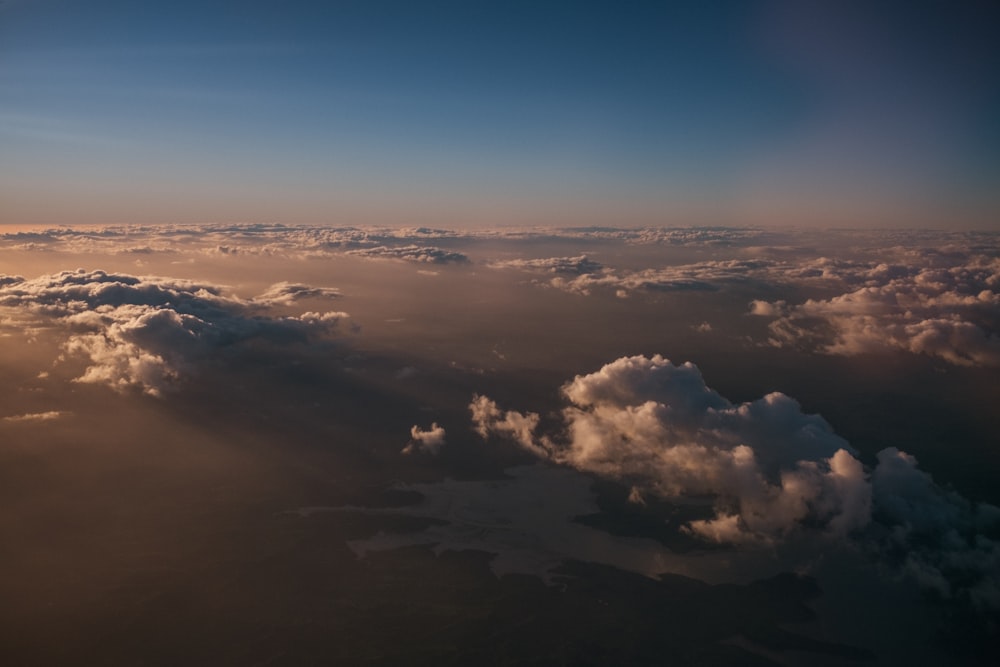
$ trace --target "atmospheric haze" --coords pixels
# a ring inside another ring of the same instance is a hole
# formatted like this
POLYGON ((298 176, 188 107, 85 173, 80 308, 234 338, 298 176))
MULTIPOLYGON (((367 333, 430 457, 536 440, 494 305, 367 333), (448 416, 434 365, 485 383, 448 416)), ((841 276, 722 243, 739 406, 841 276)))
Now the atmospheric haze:
POLYGON ((767 228, 509 228, 467 229, 243 225, 67 227, 10 231, 0 236, 0 366, 7 391, 0 422, 0 523, 4 537, 2 649, 10 664, 249 664, 467 664, 492 658, 504 663, 655 664, 900 664, 932 658, 940 664, 986 664, 995 658, 1000 602, 1000 466, 997 374, 1000 363, 1000 235, 991 232, 827 231, 767 228))

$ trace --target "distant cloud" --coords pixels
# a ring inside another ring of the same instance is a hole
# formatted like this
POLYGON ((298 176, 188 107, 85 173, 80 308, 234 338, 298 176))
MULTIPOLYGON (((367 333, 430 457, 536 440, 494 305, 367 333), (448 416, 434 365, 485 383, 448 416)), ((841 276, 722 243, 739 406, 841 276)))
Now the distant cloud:
POLYGON ((750 314, 753 315, 767 317, 776 317, 781 316, 786 309, 786 305, 785 301, 781 300, 773 302, 769 302, 762 300, 753 300, 750 304, 750 314))
POLYGON ((399 247, 380 246, 347 251, 345 254, 372 259, 392 259, 436 264, 465 263, 469 261, 467 256, 458 252, 454 252, 431 246, 408 245, 399 247))
POLYGON ((305 298, 324 298, 329 299, 341 297, 339 289, 324 287, 316 287, 302 284, 282 282, 273 285, 253 300, 257 303, 270 306, 279 305, 290 305, 297 300, 305 298))
POLYGON ((714 291, 729 283, 740 283, 752 280, 767 280, 778 263, 770 260, 755 260, 733 259, 729 260, 716 260, 652 269, 625 271, 607 269, 602 271, 587 273, 571 279, 559 277, 552 279, 551 285, 560 289, 581 294, 589 294, 597 290, 612 292, 619 296, 625 296, 634 291, 714 291))
POLYGON ((176 386, 181 377, 219 350, 253 339, 287 345, 333 334, 347 315, 341 312, 307 312, 297 316, 269 317, 266 310, 274 303, 286 304, 300 294, 324 295, 329 288, 312 288, 300 285, 279 284, 268 290, 260 301, 225 294, 221 286, 176 279, 80 270, 20 281, 0 287, 0 306, 11 307, 22 322, 64 329, 69 333, 63 347, 67 355, 87 357, 90 364, 76 382, 106 384, 120 391, 134 386, 155 397, 176 386))
POLYGON ((454 230, 426 228, 298 226, 258 223, 242 224, 112 226, 80 228, 52 228, 44 230, 0 233, 0 248, 70 252, 153 253, 175 253, 195 250, 214 256, 233 256, 256 255, 294 257, 319 257, 355 251, 361 256, 392 258, 437 263, 466 261, 462 253, 444 250, 428 244, 436 241, 477 240, 525 241, 552 240, 602 241, 636 245, 661 245, 727 247, 767 240, 768 232, 744 228, 657 228, 623 229, 607 227, 567 228, 546 227, 454 230))
POLYGON ((751 313, 778 318, 770 324, 771 344, 778 346, 801 344, 832 354, 849 355, 897 350, 939 358, 951 364, 967 366, 1000 366, 1000 258, 988 254, 966 253, 951 256, 935 253, 911 256, 911 264, 840 265, 832 269, 832 277, 847 289, 844 293, 825 299, 809 299, 797 305, 754 301, 751 313))
POLYGON ((676 366, 660 356, 620 358, 594 373, 578 376, 561 388, 568 403, 561 411, 558 429, 544 431, 538 414, 503 410, 487 396, 475 396, 469 407, 474 428, 483 438, 495 435, 508 439, 540 458, 616 480, 630 487, 629 499, 637 503, 652 495, 674 499, 707 494, 715 499, 713 517, 687 522, 682 530, 708 541, 735 544, 770 544, 796 534, 818 533, 829 538, 857 538, 865 541, 901 572, 942 597, 964 599, 980 609, 1000 609, 1000 507, 972 503, 935 485, 928 474, 918 469, 914 458, 891 447, 878 453, 878 465, 870 471, 856 458, 852 449, 820 416, 804 414, 796 401, 778 392, 748 403, 733 404, 706 386, 698 369, 689 363, 676 366))
POLYGON ((411 440, 401 452, 403 454, 412 454, 421 452, 433 455, 437 455, 445 444, 445 429, 437 425, 437 423, 432 423, 431 427, 427 430, 421 429, 418 425, 414 425, 411 429, 411 440))
POLYGON ((46 411, 48 412, 34 413, 30 413, 3 417, 3 421, 12 422, 22 422, 49 421, 58 419, 66 415, 66 412, 56 411, 46 411))
POLYGON ((555 257, 539 259, 519 259, 494 261, 489 264, 490 268, 505 269, 516 269, 526 271, 539 271, 553 273, 562 273, 576 275, 583 275, 593 273, 602 269, 602 265, 584 255, 572 257, 555 257))

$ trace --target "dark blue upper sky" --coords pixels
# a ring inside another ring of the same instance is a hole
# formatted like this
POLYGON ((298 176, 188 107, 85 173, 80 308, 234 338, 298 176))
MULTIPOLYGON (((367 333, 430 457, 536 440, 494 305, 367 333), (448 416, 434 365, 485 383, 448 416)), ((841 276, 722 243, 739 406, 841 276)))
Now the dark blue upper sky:
POLYGON ((0 5, 0 221, 14 223, 238 221, 444 223, 755 224, 759 223, 1000 227, 1000 25, 995 3, 895 2, 206 2, 137 3, 10 0, 0 5))

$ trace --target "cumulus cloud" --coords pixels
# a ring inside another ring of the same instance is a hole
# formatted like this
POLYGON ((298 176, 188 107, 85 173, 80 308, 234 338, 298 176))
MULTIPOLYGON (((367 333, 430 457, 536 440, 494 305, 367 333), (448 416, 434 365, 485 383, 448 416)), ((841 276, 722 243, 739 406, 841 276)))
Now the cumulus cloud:
POLYGON ((842 535, 868 522, 869 496, 866 474, 846 443, 818 416, 804 414, 794 400, 778 392, 753 402, 734 405, 706 386, 697 368, 690 363, 676 366, 660 356, 638 357, 620 359, 589 375, 579 376, 561 389, 569 404, 562 412, 563 432, 552 435, 538 435, 539 415, 502 410, 487 397, 476 396, 470 406, 475 429, 482 435, 504 435, 538 456, 627 483, 639 492, 669 497, 711 495, 718 497, 713 519, 688 523, 688 531, 719 542, 769 542, 796 530, 804 523, 822 524, 827 532, 842 535))
POLYGON ((1000 508, 986 504, 974 504, 953 491, 943 489, 935 484, 930 475, 919 469, 915 458, 891 446, 878 453, 878 464, 873 473, 873 486, 876 504, 876 519, 887 528, 881 535, 880 549, 907 575, 912 577, 923 587, 946 599, 958 597, 967 599, 977 608, 1000 610, 1000 508))
POLYGON ((824 266, 824 278, 838 281, 847 291, 825 299, 809 299, 797 305, 756 301, 751 304, 752 314, 778 318, 770 325, 771 345, 806 345, 830 354, 851 355, 897 350, 934 357, 955 365, 970 366, 1000 366, 1000 258, 987 254, 968 253, 909 252, 909 264, 879 264, 845 263, 824 266))
POLYGON ((65 355, 88 358, 89 364, 77 382, 106 384, 120 391, 134 387, 156 397, 176 385, 179 379, 217 352, 252 339, 280 344, 302 343, 312 338, 333 334, 347 314, 340 312, 307 312, 296 316, 268 317, 266 308, 275 303, 285 304, 297 294, 324 293, 325 288, 280 284, 269 289, 261 300, 244 299, 228 294, 219 286, 191 281, 79 269, 23 280, 0 287, 0 307, 9 307, 22 322, 59 328, 69 332, 64 345, 65 355))
POLYGON ((997 584, 1000 573, 1000 508, 971 502, 934 484, 912 457, 891 447, 881 451, 875 469, 866 469, 850 447, 820 416, 804 414, 796 401, 778 392, 736 405, 706 386, 698 368, 689 363, 675 365, 660 356, 621 358, 588 375, 578 376, 561 388, 567 403, 559 415, 559 427, 543 433, 539 414, 504 410, 486 396, 475 396, 469 406, 475 430, 484 438, 493 435, 509 439, 539 458, 619 481, 630 488, 629 498, 638 503, 651 495, 677 500, 707 496, 715 499, 711 517, 686 522, 682 530, 707 541, 734 544, 771 544, 798 534, 862 540, 926 588, 944 596, 962 598, 981 608, 1000 609, 997 584))
POLYGON ((411 429, 411 439, 401 452, 403 454, 412 454, 422 452, 433 455, 437 455, 445 444, 445 429, 436 423, 432 423, 431 427, 427 430, 421 429, 418 425, 414 425, 411 429))

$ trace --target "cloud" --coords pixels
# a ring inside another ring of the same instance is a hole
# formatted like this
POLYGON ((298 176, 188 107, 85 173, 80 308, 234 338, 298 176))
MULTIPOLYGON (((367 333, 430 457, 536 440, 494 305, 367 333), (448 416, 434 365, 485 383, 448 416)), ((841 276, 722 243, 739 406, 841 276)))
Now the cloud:
POLYGON ((573 257, 555 257, 539 259, 519 259, 495 261, 489 264, 490 268, 505 269, 516 269, 526 271, 535 271, 580 275, 595 273, 603 268, 600 263, 590 259, 585 254, 573 257))
POLYGON ((830 354, 851 355, 899 350, 934 357, 955 365, 1000 367, 1000 258, 979 254, 958 253, 950 256, 939 253, 921 253, 912 260, 925 262, 928 266, 892 264, 837 266, 834 278, 847 287, 847 292, 825 299, 809 299, 797 305, 753 301, 751 313, 777 318, 770 326, 770 343, 775 346, 804 345, 830 354))
POLYGON ((436 423, 432 423, 431 427, 427 430, 423 430, 418 425, 414 425, 411 429, 411 439, 407 445, 401 451, 402 454, 412 454, 421 452, 433 455, 437 455, 445 444, 445 429, 436 423))
POLYGON ((295 283, 281 282, 273 285, 254 299, 258 303, 269 306, 280 305, 290 305, 299 299, 308 298, 338 298, 342 295, 338 289, 326 287, 317 287, 295 283))
POLYGON ((782 301, 769 302, 761 300, 753 300, 750 304, 750 315, 769 317, 779 317, 785 310, 786 303, 782 301))
POLYGON ((502 410, 487 397, 477 396, 470 405, 474 426, 480 435, 498 434, 510 438, 534 455, 627 483, 642 493, 668 497, 712 495, 717 497, 714 519, 688 523, 688 531, 718 542, 770 542, 796 530, 805 523, 820 524, 829 532, 840 536, 867 523, 869 507, 866 475, 847 444, 818 415, 804 415, 795 400, 776 392, 756 401, 735 406, 705 385, 698 369, 690 363, 676 366, 660 356, 640 357, 621 358, 595 373, 577 377, 561 389, 569 404, 561 413, 563 432, 552 435, 537 435, 540 418, 537 414, 502 410))
POLYGON ((25 422, 48 421, 58 419, 65 416, 66 412, 56 411, 47 411, 39 413, 30 413, 3 417, 3 421, 12 422, 25 422))
POLYGON ((83 229, 55 228, 33 231, 0 233, 0 248, 82 253, 176 253, 194 250, 217 257, 251 256, 256 255, 305 258, 324 257, 356 251, 360 256, 391 258, 434 263, 466 262, 464 254, 430 246, 428 242, 485 240, 506 242, 555 241, 606 242, 633 245, 667 245, 724 248, 768 239, 769 234, 760 230, 743 228, 658 228, 621 229, 608 227, 560 228, 541 227, 458 230, 425 228, 297 226, 260 223, 240 224, 103 226, 83 229))
POLYGON ((1000 508, 986 504, 974 504, 953 491, 935 485, 930 475, 919 469, 915 458, 891 446, 880 452, 873 476, 877 520, 887 528, 881 535, 880 549, 907 575, 912 577, 923 587, 946 599, 957 597, 967 598, 976 608, 1000 610, 1000 508))
POLYGON ((408 245, 403 247, 380 246, 347 251, 345 254, 372 259, 392 259, 436 264, 465 263, 469 261, 467 256, 461 253, 449 251, 437 247, 427 246, 408 245))
POLYGON ((21 322, 61 329, 69 333, 63 347, 66 355, 85 357, 90 363, 77 382, 106 384, 119 391, 135 387, 155 397, 176 386, 181 378, 221 351, 253 339, 283 345, 308 342, 312 338, 332 335, 348 314, 340 312, 307 312, 296 316, 269 317, 266 310, 274 303, 287 304, 298 295, 328 295, 328 289, 281 283, 269 289, 259 301, 226 294, 221 286, 184 280, 81 270, 53 274, 0 287, 0 305, 10 308, 21 322))
POLYGON ((542 459, 621 482, 637 503, 652 495, 680 502, 707 496, 714 500, 711 517, 687 521, 682 530, 705 541, 734 544, 772 544, 796 536, 859 540, 925 588, 941 596, 965 600, 980 609, 1000 609, 1000 509, 986 504, 975 504, 934 484, 930 476, 917 468, 916 459, 892 447, 880 451, 875 469, 866 469, 850 447, 820 416, 804 414, 796 401, 778 392, 736 405, 706 386, 698 369, 690 363, 675 365, 659 356, 621 358, 588 375, 577 376, 561 388, 567 405, 561 410, 556 428, 543 429, 540 415, 504 410, 488 397, 475 395, 469 407, 474 428, 483 438, 500 435, 542 459))
POLYGON ((596 290, 613 291, 622 295, 634 291, 714 291, 726 284, 768 279, 780 264, 771 260, 755 260, 733 259, 729 260, 714 260, 654 269, 645 269, 633 271, 619 271, 608 269, 584 274, 572 279, 557 277, 550 282, 552 286, 568 291, 587 295, 596 290))

